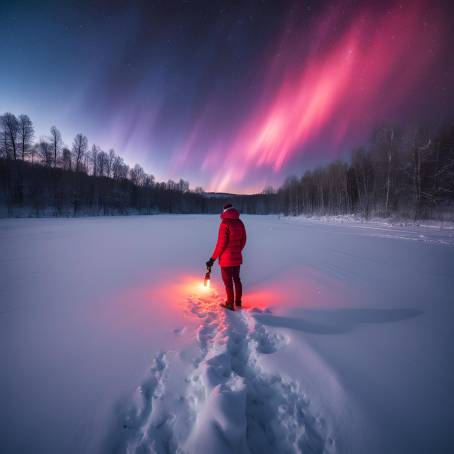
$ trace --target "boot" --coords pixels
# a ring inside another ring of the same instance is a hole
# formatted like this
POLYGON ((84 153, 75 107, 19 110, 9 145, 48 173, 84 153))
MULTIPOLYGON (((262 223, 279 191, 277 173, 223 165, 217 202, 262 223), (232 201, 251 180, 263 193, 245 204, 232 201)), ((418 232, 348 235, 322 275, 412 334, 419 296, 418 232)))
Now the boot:
POLYGON ((240 301, 236 301, 235 304, 235 305, 237 308, 241 308, 242 306, 242 304, 241 299, 240 301))
POLYGON ((225 303, 221 303, 220 306, 226 309, 233 311, 235 310, 234 307, 233 303, 230 303, 226 301, 225 303))

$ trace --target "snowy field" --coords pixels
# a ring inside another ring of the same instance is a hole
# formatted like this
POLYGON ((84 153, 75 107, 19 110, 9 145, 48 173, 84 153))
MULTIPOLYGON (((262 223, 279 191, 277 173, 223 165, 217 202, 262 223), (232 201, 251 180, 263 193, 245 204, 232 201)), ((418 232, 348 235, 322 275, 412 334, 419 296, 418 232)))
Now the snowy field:
POLYGON ((245 309, 228 314, 217 306, 223 295, 217 264, 209 291, 201 286, 205 263, 216 243, 218 216, 164 215, 148 217, 0 220, 0 453, 51 453, 114 452, 263 453, 296 452, 385 453, 453 452, 452 410, 454 406, 454 230, 446 229, 332 222, 264 216, 243 216, 249 234, 242 271, 245 309))

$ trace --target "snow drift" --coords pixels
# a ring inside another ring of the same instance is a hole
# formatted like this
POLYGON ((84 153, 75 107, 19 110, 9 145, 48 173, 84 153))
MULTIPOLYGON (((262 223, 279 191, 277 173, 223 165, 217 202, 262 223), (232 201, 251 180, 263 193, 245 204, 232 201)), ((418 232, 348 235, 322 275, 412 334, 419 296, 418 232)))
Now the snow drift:
POLYGON ((216 240, 218 218, 213 216, 169 216, 78 219, 0 220, 1 261, 0 286, 0 350, 3 368, 0 377, 0 447, 3 452, 283 452, 446 452, 454 448, 450 419, 454 370, 449 359, 453 356, 454 243, 451 231, 417 227, 363 225, 345 222, 341 224, 266 216, 244 216, 249 238, 242 270, 245 309, 234 313, 222 311, 217 304, 224 298, 217 269, 212 277, 215 286, 208 291, 201 286, 205 262, 216 240))

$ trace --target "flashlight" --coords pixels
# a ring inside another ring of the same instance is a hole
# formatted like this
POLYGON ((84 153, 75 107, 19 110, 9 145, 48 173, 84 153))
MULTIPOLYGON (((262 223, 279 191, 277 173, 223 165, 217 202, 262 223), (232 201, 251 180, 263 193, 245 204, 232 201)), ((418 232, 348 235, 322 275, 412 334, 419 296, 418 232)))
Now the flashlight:
POLYGON ((204 285, 205 287, 209 287, 210 286, 210 282, 211 266, 206 265, 208 266, 207 267, 204 279, 204 285))

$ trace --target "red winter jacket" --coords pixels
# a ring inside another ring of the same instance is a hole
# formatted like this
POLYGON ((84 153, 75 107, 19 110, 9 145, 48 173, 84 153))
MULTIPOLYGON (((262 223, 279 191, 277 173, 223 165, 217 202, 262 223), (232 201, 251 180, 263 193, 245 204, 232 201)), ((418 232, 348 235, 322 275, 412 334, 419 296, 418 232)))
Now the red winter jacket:
POLYGON ((217 243, 212 255, 213 260, 216 260, 219 256, 219 264, 221 267, 226 266, 238 266, 242 264, 242 256, 241 252, 246 243, 246 231, 243 223, 239 218, 239 212, 234 208, 230 208, 220 215, 222 220, 220 225, 217 243))

